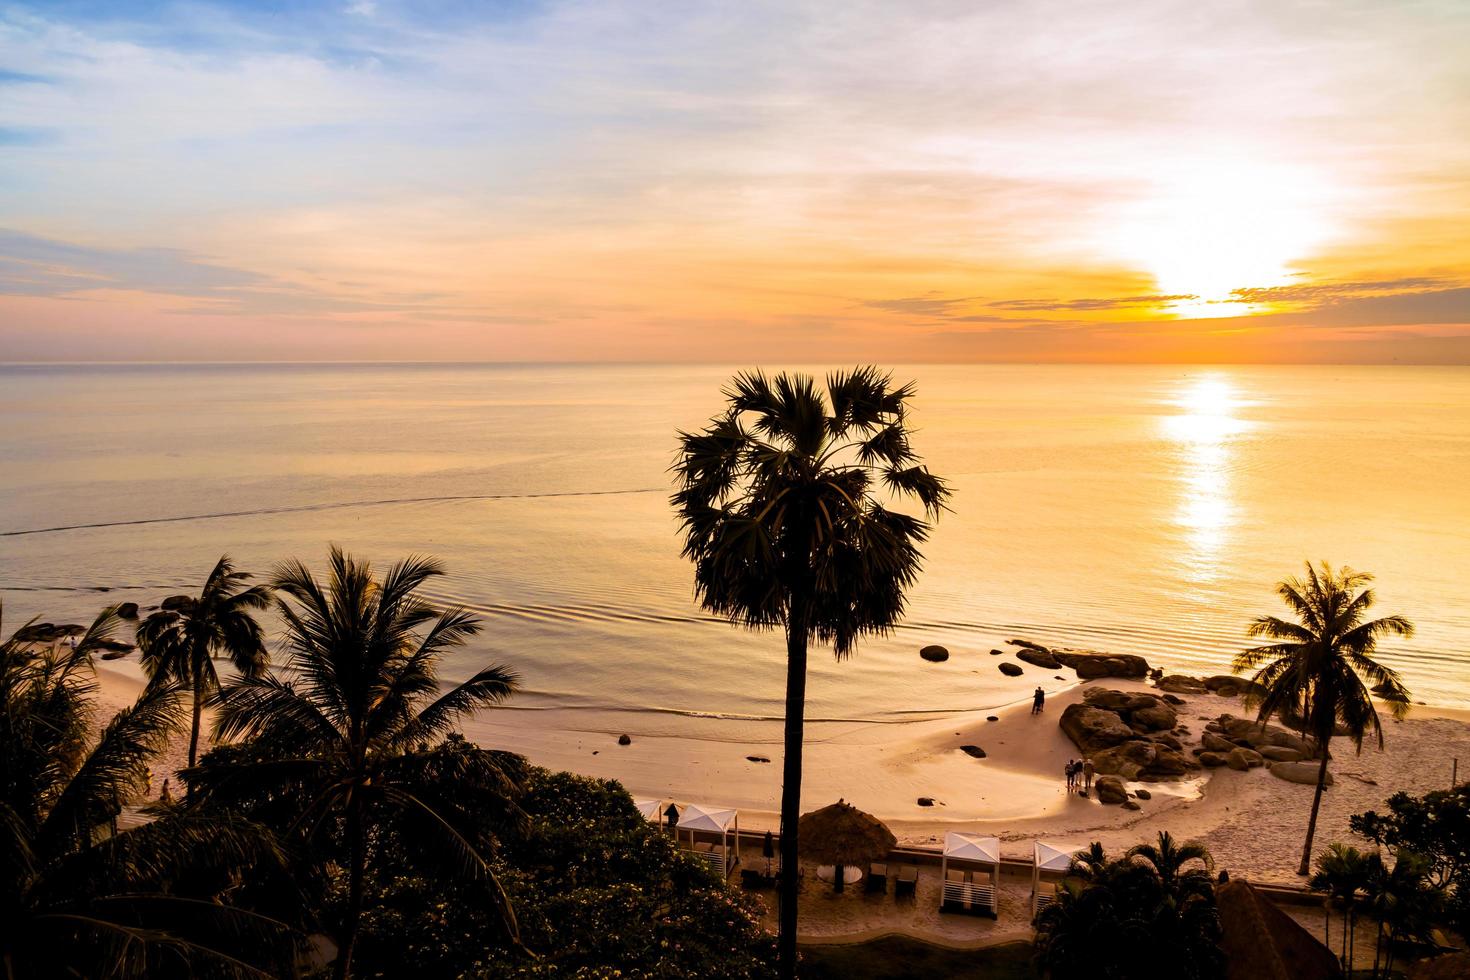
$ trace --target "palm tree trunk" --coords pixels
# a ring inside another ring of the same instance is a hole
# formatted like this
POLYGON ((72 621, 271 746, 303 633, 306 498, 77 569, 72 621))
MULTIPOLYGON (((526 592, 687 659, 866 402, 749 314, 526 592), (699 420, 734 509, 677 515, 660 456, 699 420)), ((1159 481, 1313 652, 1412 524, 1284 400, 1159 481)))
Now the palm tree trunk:
POLYGON ((191 735, 188 753, 188 764, 191 769, 196 765, 202 712, 202 679, 196 671, 193 686, 193 706, 191 735))
POLYGON ((792 980, 796 975, 796 943, 798 916, 797 893, 799 864, 798 823, 800 814, 808 633, 805 609, 800 601, 793 601, 787 626, 787 664, 783 773, 780 822, 781 869, 778 893, 778 936, 779 974, 782 980, 792 980))
POLYGON ((1306 837, 1302 856, 1297 875, 1305 876, 1309 873, 1313 841, 1326 777, 1329 758, 1327 739, 1319 739, 1318 744, 1322 755, 1306 837))
POLYGON ((363 879, 365 875, 365 843, 359 792, 348 804, 346 826, 349 842, 350 856, 348 909, 343 931, 341 947, 337 957, 335 975, 338 980, 347 980, 351 972, 351 962, 357 935, 363 899, 363 879))

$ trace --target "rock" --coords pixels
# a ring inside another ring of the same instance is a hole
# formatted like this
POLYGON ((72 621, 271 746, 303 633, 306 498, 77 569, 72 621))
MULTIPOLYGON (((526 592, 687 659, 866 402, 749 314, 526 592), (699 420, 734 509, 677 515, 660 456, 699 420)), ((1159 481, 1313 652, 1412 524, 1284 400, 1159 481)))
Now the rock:
MULTIPOLYGON (((1065 678, 1061 675, 1054 675, 1054 679, 1061 680, 1065 680, 1065 678)), ((1419 703, 1423 704, 1423 701, 1419 703)))
POLYGON ((960 746, 962 751, 974 758, 983 759, 987 758, 987 752, 978 746, 968 744, 960 746))
POLYGON ((1004 651, 1000 649, 993 649, 990 651, 990 655, 995 656, 999 656, 1004 655, 1004 651))
POLYGON ((127 655, 127 651, 117 651, 108 651, 101 654, 101 659, 104 661, 111 661, 123 658, 127 655))
POLYGON ((1121 692, 1097 687, 1090 687, 1083 690, 1083 701, 1089 705, 1111 711, 1118 712, 1125 710, 1130 702, 1132 696, 1121 692))
POLYGON ((1151 792, 1145 789, 1139 789, 1134 791, 1134 795, 1139 799, 1146 800, 1151 800, 1151 792))
POLYGON ((1086 680, 1108 677, 1141 678, 1146 677, 1149 667, 1146 660, 1138 656, 1106 654, 1087 651, 1074 651, 1052 650, 1052 655, 1064 665, 1075 670, 1079 678, 1086 680))
POLYGON ((165 611, 178 611, 186 609, 192 606, 195 601, 193 597, 186 595, 175 595, 164 598, 160 604, 160 608, 165 611))
POLYGON ((1185 705, 1187 702, 1183 699, 1171 693, 1167 693, 1162 696, 1162 700, 1172 706, 1176 707, 1185 705))
POLYGON ((632 741, 629 735, 625 734, 621 734, 617 741, 619 745, 624 746, 630 745, 632 741))
POLYGON ((746 757, 748 762, 768 764, 771 760, 769 758, 762 756, 751 755, 746 757))
MULTIPOLYGON (((121 641, 108 639, 104 640, 100 640, 95 643, 96 648, 113 653, 119 656, 127 654, 135 649, 135 645, 121 641)), ((117 659, 115 657, 107 659, 117 659)))
POLYGON ((1018 665, 1008 662, 1004 662, 998 665, 998 667, 1001 673, 1007 676, 1015 677, 1023 675, 1023 669, 1018 665))
POLYGON ((1027 649, 1044 653, 1050 653, 1047 647, 1041 645, 1025 639, 1011 639, 1006 642, 1012 646, 1027 649))
POLYGON ((1023 648, 1014 655, 1019 660, 1046 669, 1059 669, 1062 665, 1056 658, 1049 653, 1027 648, 1023 648))
POLYGON ((1180 776, 1197 767, 1182 752, 1169 749, 1160 749, 1156 754, 1153 762, 1140 777, 1147 779, 1156 779, 1180 776))
POLYGON ((1155 681, 1160 680, 1163 676, 1163 668, 1152 668, 1148 674, 1149 678, 1155 681))
POLYGON ((1204 682, 1198 678, 1184 675, 1168 675, 1156 681, 1155 686, 1158 690, 1179 694, 1203 695, 1208 692, 1204 682))
MULTIPOLYGON (((1282 761, 1273 763, 1268 767, 1272 775, 1290 782, 1315 786, 1320 766, 1320 761, 1282 761)), ((1333 775, 1328 771, 1323 785, 1331 786, 1334 782, 1333 775)))
POLYGON ((1104 804, 1122 804, 1128 800, 1127 792, 1122 779, 1113 775, 1104 775, 1094 781, 1093 787, 1099 801, 1104 804))
POLYGON ((1176 714, 1171 707, 1165 704, 1153 701, 1150 706, 1131 710, 1129 716, 1129 723, 1149 731, 1164 731, 1173 728, 1177 722, 1176 714))
POLYGON ((1263 756, 1251 749, 1238 747, 1226 755, 1226 764, 1232 769, 1241 771, 1262 766, 1264 762, 1263 756))
POLYGON ((121 618, 128 619, 138 619, 139 607, 136 602, 126 602, 118 605, 115 610, 116 614, 121 618))
POLYGON ((1119 717, 1116 713, 1080 703, 1072 703, 1065 708, 1059 721, 1059 727, 1084 754, 1090 754, 1119 744, 1135 738, 1135 734, 1119 717))
POLYGON ((1227 753, 1236 748, 1235 744, 1228 739, 1214 733, 1207 731, 1201 735, 1201 744, 1205 750, 1213 752, 1227 753))
POLYGON ((921 807, 933 807, 935 803, 934 799, 929 797, 919 797, 917 800, 917 805, 921 807))
POLYGON ((1264 693, 1264 688, 1250 679, 1232 675, 1215 675, 1204 680, 1204 685, 1210 692, 1223 697, 1238 697, 1251 692, 1258 693, 1264 693))
POLYGON ((920 657, 925 660, 930 662, 939 663, 947 661, 950 655, 948 650, 945 647, 937 645, 929 645, 922 648, 919 652, 920 657))
POLYGON ((989 722, 998 722, 999 720, 998 716, 992 716, 987 716, 986 721, 989 722))
POLYGON ((1142 808, 1140 804, 1134 800, 1126 799, 1122 803, 1123 809, 1135 811, 1141 810, 1142 808))
POLYGON ((1175 751, 1182 751, 1184 747, 1181 741, 1176 737, 1169 733, 1157 733, 1149 736, 1150 740, 1175 751))
POLYGON ((1256 750, 1269 762, 1297 762, 1303 760, 1303 755, 1299 750, 1277 745, 1265 745, 1256 750))
POLYGON ((1207 768, 1216 768, 1226 765, 1227 759, 1225 755, 1221 753, 1206 751, 1200 754, 1198 758, 1201 765, 1207 768))

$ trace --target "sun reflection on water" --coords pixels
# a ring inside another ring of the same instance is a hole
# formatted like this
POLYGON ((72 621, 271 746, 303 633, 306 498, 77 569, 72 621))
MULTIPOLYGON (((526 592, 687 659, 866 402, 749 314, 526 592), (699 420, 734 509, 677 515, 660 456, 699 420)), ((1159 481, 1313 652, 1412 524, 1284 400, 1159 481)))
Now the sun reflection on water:
POLYGON ((1210 374, 1188 380, 1168 403, 1181 411, 1162 419, 1163 435, 1173 444, 1180 487, 1180 502, 1174 520, 1183 530, 1190 552, 1185 561, 1189 576, 1198 582, 1215 579, 1218 559, 1237 516, 1232 496, 1231 481, 1236 452, 1235 437, 1249 429, 1251 424, 1236 415, 1242 404, 1236 387, 1224 374, 1210 374))

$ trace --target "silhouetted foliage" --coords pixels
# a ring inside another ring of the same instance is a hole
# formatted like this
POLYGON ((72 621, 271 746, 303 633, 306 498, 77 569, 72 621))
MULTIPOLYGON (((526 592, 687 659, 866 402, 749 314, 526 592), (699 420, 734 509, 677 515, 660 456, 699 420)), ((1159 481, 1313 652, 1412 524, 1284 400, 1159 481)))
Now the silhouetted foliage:
POLYGON ((1383 814, 1373 811, 1352 816, 1350 822, 1352 831, 1381 846, 1410 850, 1428 862, 1425 871, 1429 885, 1444 892, 1446 909, 1451 925, 1470 941, 1470 784, 1463 784, 1452 790, 1434 791, 1418 798, 1402 792, 1392 795, 1387 802, 1388 812, 1383 814))
POLYGON ((1308 563, 1304 579, 1289 578, 1278 585, 1276 592, 1297 617, 1297 623, 1266 615, 1251 622, 1250 635, 1280 641, 1242 651, 1232 664, 1235 672, 1256 669, 1253 679, 1265 694, 1247 693, 1248 703, 1258 703, 1258 717, 1263 723, 1274 715, 1300 717, 1306 734, 1315 740, 1322 756, 1298 874, 1307 875, 1310 866, 1313 839, 1329 760, 1329 743, 1340 725, 1360 752, 1365 735, 1373 734, 1382 748, 1382 729, 1368 684, 1389 706, 1396 719, 1408 712, 1409 696, 1396 671, 1372 659, 1380 639, 1389 635, 1409 636, 1414 629, 1408 620, 1398 615, 1368 621, 1364 617, 1375 601, 1370 575, 1345 568, 1335 571, 1324 562, 1319 569, 1308 563))
MULTIPOLYGON (((917 500, 930 520, 938 516, 950 494, 944 481, 927 470, 911 447, 907 403, 915 391, 911 384, 895 386, 890 376, 866 367, 829 375, 823 391, 812 377, 800 374, 740 373, 724 393, 728 407, 699 432, 682 432, 675 470, 679 486, 671 500, 683 524, 685 557, 695 564, 695 591, 704 608, 758 630, 784 628, 788 645, 781 817, 782 862, 784 867, 797 867, 807 648, 810 642, 830 643, 839 659, 848 655, 859 637, 887 632, 904 612, 906 591, 916 579, 929 526, 925 520, 889 509, 879 497, 917 500)), ((796 963, 796 879, 790 874, 781 880, 779 919, 782 976, 793 977, 796 963)))

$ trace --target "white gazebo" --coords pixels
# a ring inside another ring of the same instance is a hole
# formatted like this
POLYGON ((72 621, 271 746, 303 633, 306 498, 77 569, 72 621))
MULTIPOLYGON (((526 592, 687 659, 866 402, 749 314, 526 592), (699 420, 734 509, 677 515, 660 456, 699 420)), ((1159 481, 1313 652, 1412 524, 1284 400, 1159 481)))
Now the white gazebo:
POLYGON ((1074 845, 1034 841, 1033 846, 1032 904, 1033 918, 1054 898, 1056 881, 1064 876, 1071 863, 1072 855, 1081 849, 1074 845), (1042 887, 1044 874, 1051 887, 1043 891, 1042 887))
POLYGON ((949 831, 945 837, 941 869, 942 885, 941 912, 957 911, 997 917, 997 898, 1000 856, 998 838, 949 831))
POLYGON ((658 799, 638 799, 633 800, 635 806, 643 816, 647 820, 661 826, 663 818, 663 801, 658 799))
POLYGON ((702 857, 721 875, 727 875, 733 866, 740 862, 739 845, 738 811, 731 808, 718 808, 700 804, 688 804, 682 811, 675 831, 677 840, 682 832, 688 832, 690 848, 702 857), (733 841, 733 858, 730 850, 733 841))

